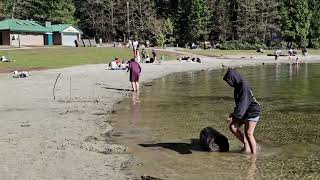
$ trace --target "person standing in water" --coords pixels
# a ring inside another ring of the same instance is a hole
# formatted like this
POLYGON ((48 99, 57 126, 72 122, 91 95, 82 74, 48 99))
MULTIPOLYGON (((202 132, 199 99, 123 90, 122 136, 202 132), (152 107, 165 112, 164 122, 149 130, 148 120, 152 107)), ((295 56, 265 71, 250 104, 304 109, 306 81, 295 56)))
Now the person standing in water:
POLYGON ((130 72, 130 74, 129 79, 131 83, 133 91, 135 92, 139 92, 139 78, 141 71, 141 67, 139 63, 138 64, 134 58, 129 62, 129 66, 127 72, 131 71, 130 72))
POLYGON ((240 74, 233 69, 228 69, 228 70, 223 79, 225 81, 232 87, 234 88, 234 97, 236 106, 234 109, 233 113, 230 114, 228 119, 230 131, 243 143, 243 147, 242 152, 248 154, 256 154, 257 150, 256 141, 254 136, 254 132, 256 125, 260 118, 261 112, 261 108, 259 103, 258 103, 253 95, 252 91, 248 84, 244 81, 240 74), (241 132, 240 127, 245 124, 245 129, 244 134, 241 132))

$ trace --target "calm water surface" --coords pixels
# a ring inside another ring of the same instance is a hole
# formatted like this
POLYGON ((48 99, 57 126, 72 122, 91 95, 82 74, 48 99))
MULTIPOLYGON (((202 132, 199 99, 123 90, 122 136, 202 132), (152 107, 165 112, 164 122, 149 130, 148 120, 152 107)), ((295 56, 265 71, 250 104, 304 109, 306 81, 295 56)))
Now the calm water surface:
POLYGON ((133 166, 137 173, 165 179, 320 179, 320 64, 286 65, 278 65, 237 68, 252 88, 263 109, 263 116, 256 129, 255 136, 261 147, 261 151, 256 157, 239 154, 240 144, 229 132, 226 121, 228 115, 234 108, 233 91, 222 79, 226 70, 220 70, 184 73, 172 75, 155 80, 152 84, 145 86, 143 92, 139 95, 135 94, 116 107, 117 113, 114 118, 116 122, 117 136, 114 141, 127 145, 130 151, 142 165, 133 166), (203 152, 197 145, 200 131, 207 126, 213 127, 228 137, 231 145, 231 153, 203 152))

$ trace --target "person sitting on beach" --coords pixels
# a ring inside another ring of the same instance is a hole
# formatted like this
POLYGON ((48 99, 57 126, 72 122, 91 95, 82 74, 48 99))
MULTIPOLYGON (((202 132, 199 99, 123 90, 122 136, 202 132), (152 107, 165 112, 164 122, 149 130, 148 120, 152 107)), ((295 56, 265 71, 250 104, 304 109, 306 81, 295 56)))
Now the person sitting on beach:
POLYGON ((145 63, 150 63, 150 59, 148 54, 147 53, 145 60, 144 59, 145 63))
POLYGON ((120 65, 120 69, 122 70, 126 70, 128 68, 128 64, 124 61, 122 61, 122 63, 120 65))
POLYGON ((122 63, 121 62, 119 58, 115 58, 114 60, 118 66, 122 63))
POLYGON ((228 70, 223 79, 225 81, 232 87, 234 88, 234 97, 236 106, 234 109, 233 113, 230 114, 228 119, 230 131, 242 142, 244 147, 241 151, 247 154, 247 153, 256 154, 256 141, 254 137, 254 132, 256 125, 260 118, 261 110, 260 104, 258 103, 253 95, 252 91, 248 84, 244 81, 240 74, 235 71, 237 70, 232 69, 228 69, 228 70), (245 135, 241 132, 240 127, 244 124, 245 126, 245 135))
POLYGON ((146 53, 145 49, 142 49, 141 53, 142 61, 145 61, 147 53, 146 55, 146 53))
POLYGON ((289 49, 288 51, 288 55, 291 56, 295 55, 294 54, 293 52, 295 51, 293 49, 289 49))
POLYGON ((138 64, 134 58, 129 62, 129 66, 127 72, 131 71, 130 72, 130 76, 129 79, 131 83, 133 90, 133 91, 138 92, 139 92, 139 78, 141 71, 141 67, 139 63, 138 64))
POLYGON ((308 51, 307 48, 303 47, 305 48, 302 48, 302 56, 306 56, 308 51))
POLYGON ((118 64, 117 64, 116 60, 113 60, 110 64, 110 69, 113 70, 119 70, 120 69, 118 64))

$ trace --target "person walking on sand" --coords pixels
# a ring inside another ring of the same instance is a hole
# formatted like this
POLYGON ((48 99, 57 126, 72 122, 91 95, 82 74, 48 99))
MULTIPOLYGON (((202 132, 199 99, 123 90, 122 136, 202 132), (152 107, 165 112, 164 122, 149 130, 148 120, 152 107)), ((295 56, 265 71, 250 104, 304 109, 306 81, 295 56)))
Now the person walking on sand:
POLYGON ((129 66, 127 72, 129 72, 130 70, 130 74, 129 79, 131 83, 133 91, 135 92, 139 92, 139 78, 141 71, 141 65, 140 67, 139 62, 138 64, 134 58, 129 62, 129 66))
POLYGON ((258 103, 253 95, 252 91, 248 84, 244 81, 240 74, 233 69, 229 69, 225 75, 223 79, 225 81, 232 87, 234 88, 234 97, 236 106, 234 109, 233 113, 230 114, 228 119, 230 131, 243 143, 242 153, 249 154, 256 154, 257 150, 256 141, 254 136, 254 132, 256 125, 260 118, 261 112, 261 108, 259 103, 258 103), (244 124, 245 128, 244 135, 241 131, 240 128, 244 124))
POLYGON ((152 55, 155 63, 156 61, 157 63, 157 55, 155 50, 153 48, 152 50, 152 55))

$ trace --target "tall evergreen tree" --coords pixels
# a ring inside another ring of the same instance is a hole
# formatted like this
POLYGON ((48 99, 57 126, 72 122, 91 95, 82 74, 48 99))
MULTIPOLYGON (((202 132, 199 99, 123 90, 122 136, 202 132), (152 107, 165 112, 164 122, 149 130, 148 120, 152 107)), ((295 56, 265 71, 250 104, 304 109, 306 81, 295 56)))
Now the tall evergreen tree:
MULTIPOLYGON (((51 2, 53 4, 46 7, 51 7, 53 8, 50 14, 50 20, 56 23, 60 23, 75 24, 77 23, 77 21, 74 15, 76 10, 72 0, 56 0, 51 2)), ((50 1, 48 2, 50 5, 50 1)))
POLYGON ((5 9, 4 4, 1 0, 0 3, 0 20, 4 19, 5 17, 5 9))
POLYGON ((174 25, 174 36, 180 46, 184 46, 185 44, 190 43, 190 40, 194 39, 191 33, 191 26, 190 19, 191 5, 190 0, 177 0, 177 5, 174 10, 176 15, 173 17, 174 25))
POLYGON ((280 25, 279 21, 281 17, 280 16, 278 11, 279 7, 279 4, 277 0, 266 0, 262 1, 257 1, 256 6, 256 23, 254 28, 255 30, 256 37, 263 43, 269 46, 272 45, 272 41, 276 41, 275 42, 280 40, 280 25))
POLYGON ((206 0, 191 0, 190 22, 190 28, 192 36, 192 41, 206 40, 208 38, 206 37, 209 33, 208 32, 208 27, 211 13, 209 11, 208 5, 206 0))
POLYGON ((311 1, 310 2, 310 8, 312 11, 312 16, 310 21, 310 25, 309 40, 309 45, 312 47, 319 47, 320 28, 320 0, 313 0, 311 1))
POLYGON ((111 6, 113 6, 113 1, 111 0, 75 0, 76 8, 75 16, 79 19, 80 28, 84 31, 87 36, 105 39, 108 39, 112 37, 112 15, 111 6))
POLYGON ((294 42, 298 44, 299 45, 304 45, 307 41, 307 36, 309 32, 310 29, 311 17, 312 14, 309 8, 309 4, 308 0, 283 0, 282 5, 281 11, 282 17, 282 28, 281 26, 283 36, 285 41, 290 42, 294 42))
POLYGON ((229 36, 230 32, 230 23, 228 10, 229 8, 228 4, 226 0, 213 0, 209 2, 209 7, 212 14, 210 21, 210 39, 217 42, 222 42, 226 41, 229 36))

